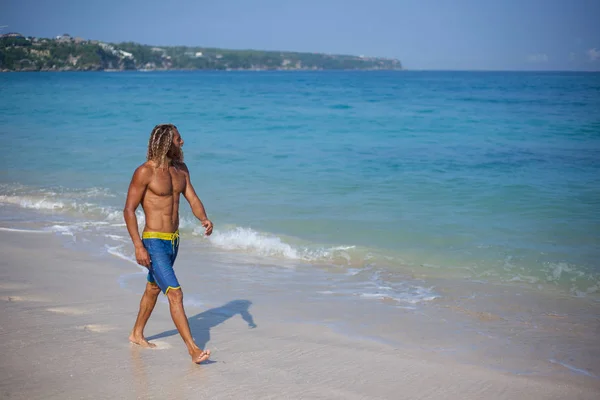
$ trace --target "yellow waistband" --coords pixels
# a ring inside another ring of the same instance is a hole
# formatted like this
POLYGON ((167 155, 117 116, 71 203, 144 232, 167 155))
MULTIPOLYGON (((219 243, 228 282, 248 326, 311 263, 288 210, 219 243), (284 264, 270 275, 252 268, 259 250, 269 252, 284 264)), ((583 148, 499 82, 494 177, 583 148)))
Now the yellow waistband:
POLYGON ((179 238, 179 230, 177 230, 177 231, 173 233, 153 232, 143 232, 142 237, 144 239, 159 239, 173 241, 179 238))

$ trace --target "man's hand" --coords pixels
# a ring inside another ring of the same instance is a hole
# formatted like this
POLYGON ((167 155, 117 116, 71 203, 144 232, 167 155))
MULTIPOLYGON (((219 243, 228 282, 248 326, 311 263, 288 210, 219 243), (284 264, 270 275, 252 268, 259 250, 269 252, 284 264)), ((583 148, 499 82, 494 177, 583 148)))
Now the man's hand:
POLYGON ((205 228, 205 234, 206 236, 210 236, 212 234, 213 228, 213 224, 210 220, 206 219, 202 221, 201 222, 202 226, 206 227, 205 228))
POLYGON ((135 252, 136 260, 138 264, 147 268, 151 267, 150 266, 150 259, 147 251, 143 246, 141 247, 137 247, 135 248, 135 252))

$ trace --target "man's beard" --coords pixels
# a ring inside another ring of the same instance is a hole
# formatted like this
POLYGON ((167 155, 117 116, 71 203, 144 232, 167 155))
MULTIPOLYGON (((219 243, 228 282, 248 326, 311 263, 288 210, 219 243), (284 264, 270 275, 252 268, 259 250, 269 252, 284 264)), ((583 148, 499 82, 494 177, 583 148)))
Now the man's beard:
POLYGON ((184 157, 183 150, 174 146, 171 146, 171 147, 167 153, 167 157, 176 162, 182 162, 184 161, 184 157))

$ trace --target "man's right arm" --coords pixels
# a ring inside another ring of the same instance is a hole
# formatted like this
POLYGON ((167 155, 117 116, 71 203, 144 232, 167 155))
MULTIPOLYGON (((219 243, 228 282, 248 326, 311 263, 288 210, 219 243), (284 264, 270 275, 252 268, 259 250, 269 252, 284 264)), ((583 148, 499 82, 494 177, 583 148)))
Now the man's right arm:
POLYGON ((150 266, 150 259, 143 245, 138 229, 137 218, 135 213, 137 208, 140 204, 149 183, 152 177, 152 169, 145 165, 142 165, 136 169, 131 180, 123 213, 127 228, 135 248, 136 258, 138 264, 148 267, 150 266))

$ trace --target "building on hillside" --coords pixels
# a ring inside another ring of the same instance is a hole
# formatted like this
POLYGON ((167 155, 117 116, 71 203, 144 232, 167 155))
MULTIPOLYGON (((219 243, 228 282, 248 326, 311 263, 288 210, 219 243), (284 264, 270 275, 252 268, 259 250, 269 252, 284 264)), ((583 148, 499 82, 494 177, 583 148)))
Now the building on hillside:
POLYGON ((198 58, 203 56, 203 53, 201 52, 186 51, 188 52, 184 52, 184 55, 191 58, 198 58))
POLYGON ((99 42, 98 44, 101 48, 110 53, 115 54, 116 51, 115 50, 113 46, 102 42, 99 42))
POLYGON ((10 32, 5 34, 0 35, 0 38, 25 38, 22 34, 14 32, 10 32))
POLYGON ((122 56, 126 58, 133 58, 133 54, 128 52, 126 52, 122 50, 118 50, 118 53, 122 56))
POLYGON ((73 41, 73 38, 68 34, 64 34, 59 36, 58 37, 57 35, 55 39, 60 43, 69 43, 73 41))

